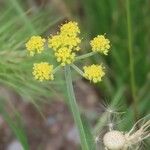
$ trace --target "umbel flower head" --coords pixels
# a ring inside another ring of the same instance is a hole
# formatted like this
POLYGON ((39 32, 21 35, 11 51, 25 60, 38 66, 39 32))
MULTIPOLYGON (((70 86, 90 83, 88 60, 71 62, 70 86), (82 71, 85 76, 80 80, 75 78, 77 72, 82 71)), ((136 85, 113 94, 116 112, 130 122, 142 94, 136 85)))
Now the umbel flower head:
POLYGON ((96 37, 92 40, 91 40, 90 44, 92 48, 92 51, 97 52, 104 53, 102 54, 107 55, 110 48, 110 42, 107 38, 106 39, 104 35, 99 35, 96 37))
POLYGON ((50 49, 51 47, 54 51, 57 61, 61 63, 62 66, 65 66, 67 64, 71 64, 74 60, 75 55, 74 51, 79 51, 80 49, 79 45, 81 41, 78 35, 80 32, 78 25, 76 22, 68 22, 60 27, 60 32, 57 33, 59 34, 50 37, 48 40, 48 45, 50 49))
POLYGON ((44 49, 44 45, 46 41, 45 39, 40 36, 32 36, 26 44, 26 47, 29 52, 30 55, 33 56, 34 56, 35 53, 41 53, 44 49))
POLYGON ((65 24, 60 27, 60 31, 62 35, 67 35, 71 37, 74 36, 78 36, 76 35, 80 33, 80 28, 79 30, 78 23, 77 22, 73 22, 71 21, 65 24))
POLYGON ((67 34, 65 35, 60 33, 60 34, 52 36, 48 39, 48 44, 49 48, 51 48, 55 51, 56 51, 63 47, 67 47, 68 48, 72 51, 78 51, 80 50, 79 45, 81 41, 79 37, 75 36, 68 36, 67 34))
POLYGON ((61 62, 61 65, 64 66, 67 64, 69 64, 73 63, 73 62, 75 59, 75 53, 73 52, 71 52, 71 50, 65 47, 60 48, 57 52, 56 50, 55 55, 56 57, 58 62, 61 62))
POLYGON ((32 72, 35 79, 40 80, 38 81, 49 80, 53 80, 54 79, 53 74, 53 65, 50 65, 46 62, 42 62, 40 63, 35 63, 33 67, 33 72, 32 72))
POLYGON ((87 79, 94 82, 95 83, 96 83, 102 80, 102 77, 105 75, 104 68, 102 65, 96 65, 94 64, 90 66, 85 66, 83 67, 84 71, 84 72, 83 76, 87 79))
MULTIPOLYGON (((54 75, 60 66, 65 67, 66 65, 70 65, 71 66, 84 77, 88 80, 92 81, 92 82, 96 83, 101 81, 103 76, 105 75, 104 68, 102 65, 94 64, 90 66, 84 66, 83 68, 83 72, 76 66, 73 63, 81 59, 83 59, 93 55, 97 53, 95 52, 100 52, 106 55, 110 47, 109 43, 110 43, 108 39, 106 39, 103 35, 99 35, 93 39, 90 43, 92 47, 92 52, 88 53, 89 54, 84 54, 80 56, 77 56, 77 52, 81 50, 80 49, 81 38, 79 37, 80 31, 79 27, 77 22, 71 21, 60 26, 60 28, 59 33, 58 31, 56 35, 52 35, 47 39, 48 45, 47 43, 49 50, 53 50, 54 56, 59 64, 59 66, 58 66, 53 69, 53 65, 52 65, 47 62, 45 62, 35 63, 33 67, 33 75, 35 79, 40 81, 47 80, 52 80, 54 79, 54 75)), ((41 37, 42 36, 32 36, 26 44, 26 47, 29 52, 31 56, 33 56, 37 53, 42 53, 44 49, 46 41, 46 39, 41 37)))

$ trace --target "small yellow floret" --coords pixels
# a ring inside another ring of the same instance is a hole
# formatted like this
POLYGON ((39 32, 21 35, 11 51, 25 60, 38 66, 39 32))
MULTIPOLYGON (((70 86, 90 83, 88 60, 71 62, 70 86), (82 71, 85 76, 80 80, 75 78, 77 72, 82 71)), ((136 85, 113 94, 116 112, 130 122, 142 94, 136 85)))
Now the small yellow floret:
POLYGON ((71 53, 73 52, 69 49, 65 47, 61 48, 59 50, 55 52, 55 56, 56 56, 58 62, 60 62, 62 66, 65 66, 67 64, 71 64, 75 59, 75 53, 71 53))
POLYGON ((92 51, 97 52, 103 53, 103 54, 107 55, 110 48, 110 43, 109 39, 105 38, 105 36, 103 35, 99 35, 96 37, 92 40, 91 40, 90 44, 92 48, 92 51))
POLYGON ((47 80, 53 80, 54 79, 53 74, 53 65, 51 65, 46 62, 43 62, 39 63, 35 63, 33 67, 33 72, 32 73, 35 79, 40 81, 47 80))
POLYGON ((83 76, 87 79, 94 82, 95 83, 96 83, 102 80, 102 77, 105 75, 104 68, 102 65, 94 65, 94 64, 90 66, 85 66, 83 67, 84 71, 84 72, 83 76))
POLYGON ((60 30, 61 34, 71 36, 75 36, 80 33, 80 28, 79 30, 78 24, 79 23, 75 22, 70 21, 70 22, 63 24, 60 28, 60 30))
POLYGON ((44 45, 46 40, 40 36, 32 36, 26 44, 26 47, 32 57, 33 55, 34 57, 35 53, 41 53, 44 49, 44 45))

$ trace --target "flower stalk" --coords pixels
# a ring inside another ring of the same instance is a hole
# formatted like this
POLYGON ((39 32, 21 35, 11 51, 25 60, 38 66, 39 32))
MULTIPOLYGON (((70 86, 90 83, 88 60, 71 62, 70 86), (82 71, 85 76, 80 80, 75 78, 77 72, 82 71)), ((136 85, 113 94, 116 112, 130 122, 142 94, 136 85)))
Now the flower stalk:
POLYGON ((78 107, 75 96, 73 87, 72 82, 71 72, 70 67, 68 64, 66 67, 65 65, 65 79, 67 88, 68 98, 68 103, 72 112, 74 120, 75 120, 75 123, 78 128, 80 136, 81 145, 83 150, 89 150, 87 141, 86 136, 85 134, 83 125, 82 120, 80 116, 79 108, 78 107))
POLYGON ((83 76, 84 73, 79 69, 76 65, 72 64, 71 67, 82 76, 83 76))
POLYGON ((79 60, 87 58, 92 56, 96 54, 96 52, 89 52, 91 53, 84 54, 80 56, 76 57, 75 61, 76 60, 79 60))

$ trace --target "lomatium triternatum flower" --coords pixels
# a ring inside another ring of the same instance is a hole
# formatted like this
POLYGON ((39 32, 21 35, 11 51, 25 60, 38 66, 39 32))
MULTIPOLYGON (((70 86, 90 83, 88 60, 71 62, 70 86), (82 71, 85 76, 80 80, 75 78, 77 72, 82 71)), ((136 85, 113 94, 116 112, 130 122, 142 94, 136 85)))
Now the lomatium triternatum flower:
POLYGON ((73 52, 71 52, 71 50, 65 47, 60 48, 57 52, 56 50, 55 55, 56 57, 58 62, 61 62, 61 65, 64 66, 67 64, 69 64, 73 63, 73 62, 75 59, 75 53, 73 52))
MULTIPOLYGON (((80 31, 79 26, 78 28, 78 23, 71 21, 69 22, 64 24, 60 26, 60 30, 58 31, 56 35, 51 35, 48 39, 48 46, 53 52, 57 62, 63 67, 63 66, 70 65, 73 67, 73 63, 79 59, 77 55, 77 53, 80 49, 81 38, 79 37, 80 31)), ((53 80, 53 76, 59 66, 54 69, 53 70, 53 65, 51 65, 47 62, 42 62, 40 63, 35 63, 33 68, 33 72, 34 78, 41 81, 46 80, 53 80)), ((104 68, 102 65, 95 64, 92 65, 83 67, 83 72, 76 66, 77 67, 73 68, 81 74, 87 79, 95 83, 101 81, 103 76, 105 75, 104 68)), ((32 57, 35 53, 39 53, 43 52, 44 48, 44 43, 45 45, 46 40, 40 36, 32 36, 26 44, 26 47, 32 57)), ((92 47, 92 51, 96 52, 100 52, 106 55, 107 55, 108 51, 110 47, 109 40, 104 37, 104 35, 99 35, 92 40, 91 40, 90 44, 92 47)), ((81 59, 88 57, 86 56, 90 56, 86 54, 81 56, 83 58, 81 59)), ((96 54, 97 53, 92 53, 92 55, 96 54)))
POLYGON ((29 52, 30 55, 33 56, 34 56, 35 53, 41 53, 44 49, 44 45, 46 41, 45 39, 39 36, 32 36, 26 44, 26 47, 29 52))
POLYGON ((76 35, 80 33, 80 28, 79 30, 78 23, 77 22, 73 22, 71 21, 67 23, 60 27, 60 30, 61 34, 62 34, 74 37, 74 36, 78 36, 76 35))
POLYGON ((90 66, 85 66, 83 67, 84 71, 84 74, 83 74, 85 78, 89 80, 94 82, 95 83, 96 83, 102 80, 102 77, 105 75, 104 68, 102 65, 96 65, 94 64, 90 66))
POLYGON ((78 35, 80 32, 78 25, 76 22, 70 22, 65 24, 60 27, 60 32, 57 33, 59 34, 50 37, 48 40, 48 45, 50 49, 51 47, 54 51, 57 61, 61 63, 62 66, 64 66, 68 64, 70 64, 74 61, 75 55, 74 51, 79 51, 80 49, 79 45, 81 41, 78 35))
POLYGON ((53 65, 51 65, 46 62, 42 62, 40 63, 35 63, 33 67, 33 72, 32 72, 34 76, 34 78, 40 81, 47 80, 53 80, 54 79, 53 74, 53 65))
POLYGON ((96 37, 92 40, 91 40, 90 44, 92 48, 92 51, 97 52, 103 53, 103 54, 107 55, 110 48, 110 42, 107 38, 106 39, 104 35, 99 35, 96 37))

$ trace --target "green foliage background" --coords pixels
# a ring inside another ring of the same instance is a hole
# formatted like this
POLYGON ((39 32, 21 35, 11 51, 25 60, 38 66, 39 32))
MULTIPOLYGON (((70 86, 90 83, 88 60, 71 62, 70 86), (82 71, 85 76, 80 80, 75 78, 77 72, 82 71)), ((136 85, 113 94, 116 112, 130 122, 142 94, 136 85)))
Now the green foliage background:
MULTIPOLYGON (((27 56, 24 44, 29 37, 34 34, 48 36, 50 31, 66 17, 70 20, 77 20, 81 26, 82 34, 84 41, 83 47, 85 51, 89 52, 90 48, 87 41, 97 35, 106 33, 106 36, 110 38, 112 46, 110 54, 107 58, 103 57, 95 56, 85 63, 99 63, 100 59, 105 63, 107 70, 107 74, 105 80, 101 83, 96 85, 97 89, 101 92, 104 99, 108 99, 110 105, 116 108, 121 106, 121 111, 125 111, 124 120, 119 124, 119 128, 126 130, 131 128, 134 122, 132 104, 132 94, 130 84, 129 58, 128 47, 128 40, 126 4, 126 0, 83 0, 79 1, 71 0, 65 0, 61 2, 66 6, 68 14, 61 15, 56 13, 55 9, 50 6, 41 7, 34 9, 29 9, 26 2, 22 0, 7 0, 1 2, 0 9, 0 80, 0 84, 17 92, 23 99, 23 100, 30 101, 38 108, 38 100, 44 99, 46 100, 50 99, 50 96, 57 94, 58 89, 52 89, 53 85, 60 86, 59 92, 64 91, 65 87, 64 86, 62 76, 58 77, 58 80, 51 83, 39 83, 33 80, 31 72, 33 62, 44 59, 53 61, 53 63, 57 63, 53 59, 51 55, 46 55, 50 52, 47 52, 41 56, 38 56, 34 59, 27 56)), ((139 113, 139 117, 143 117, 149 113, 150 101, 150 47, 149 43, 150 37, 150 0, 137 0, 135 1, 130 1, 132 35, 133 43, 133 52, 134 70, 137 102, 139 113)), ((95 132, 105 124, 105 115, 101 116, 94 129, 95 132)), ((3 115, 12 127, 16 135, 21 134, 19 130, 14 130, 15 127, 7 114, 3 115)), ((1 111, 6 112, 2 110, 4 103, 0 103, 1 107, 0 106, 1 111)), ((22 137, 18 136, 17 137, 22 142, 22 137)), ((1 99, 4 95, 0 95, 1 99)), ((25 137, 24 133, 21 135, 25 137)))

